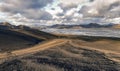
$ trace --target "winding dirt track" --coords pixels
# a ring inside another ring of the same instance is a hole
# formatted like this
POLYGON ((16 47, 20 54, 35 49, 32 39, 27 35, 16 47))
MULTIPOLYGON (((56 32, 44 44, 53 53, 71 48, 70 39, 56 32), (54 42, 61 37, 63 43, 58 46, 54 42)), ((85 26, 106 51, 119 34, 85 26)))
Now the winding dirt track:
POLYGON ((12 56, 13 55, 14 56, 18 56, 25 55, 33 53, 47 49, 53 47, 58 46, 62 44, 64 44, 68 42, 68 40, 63 39, 65 40, 61 39, 53 39, 55 40, 48 41, 37 45, 30 48, 22 49, 20 50, 16 50, 10 53, 12 54, 10 55, 7 53, 0 53, 0 59, 6 58, 12 56))
POLYGON ((0 53, 0 59, 2 59, 10 57, 18 56, 22 56, 35 53, 39 51, 45 50, 50 48, 53 47, 68 43, 73 46, 76 47, 84 48, 92 50, 96 50, 104 53, 110 57, 112 60, 119 61, 120 61, 119 59, 116 60, 116 58, 111 57, 111 55, 110 56, 108 54, 117 55, 115 56, 120 57, 120 53, 118 53, 106 50, 102 50, 97 48, 91 48, 93 47, 79 45, 73 42, 72 40, 68 39, 53 39, 55 40, 50 40, 39 44, 30 48, 23 49, 19 50, 14 50, 16 51, 11 52, 11 54, 5 53, 0 53))

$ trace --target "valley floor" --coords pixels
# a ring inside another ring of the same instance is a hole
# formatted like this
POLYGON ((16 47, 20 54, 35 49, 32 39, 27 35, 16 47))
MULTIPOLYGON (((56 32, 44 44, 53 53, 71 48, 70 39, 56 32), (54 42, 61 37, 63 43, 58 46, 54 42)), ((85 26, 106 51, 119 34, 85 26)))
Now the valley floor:
POLYGON ((19 50, 12 51, 12 52, 8 54, 9 53, 0 53, 1 62, 0 67, 0 71, 120 71, 120 54, 119 49, 120 51, 119 43, 120 41, 105 40, 93 41, 95 42, 88 41, 68 39, 54 39, 52 40, 46 41, 39 44, 30 48, 23 49, 19 50), (114 44, 111 44, 112 43, 114 44))

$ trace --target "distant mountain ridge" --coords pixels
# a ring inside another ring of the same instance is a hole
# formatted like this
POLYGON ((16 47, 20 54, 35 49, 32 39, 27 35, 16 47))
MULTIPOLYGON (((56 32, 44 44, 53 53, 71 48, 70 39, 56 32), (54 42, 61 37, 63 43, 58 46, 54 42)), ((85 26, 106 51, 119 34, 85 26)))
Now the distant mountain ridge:
POLYGON ((111 23, 106 25, 103 25, 95 23, 88 23, 90 24, 86 24, 74 25, 68 25, 58 24, 50 26, 48 27, 51 28, 64 29, 74 29, 87 28, 115 28, 113 27, 118 25, 116 25, 111 23))
POLYGON ((101 25, 96 23, 89 23, 91 24, 80 25, 81 27, 86 28, 110 28, 114 26, 114 24, 101 25))
MULTIPOLYGON (((45 26, 44 29, 49 28, 63 29, 78 29, 87 28, 85 29, 89 28, 87 29, 92 28, 109 28, 120 29, 120 24, 114 24, 112 23, 103 25, 96 23, 90 23, 88 24, 81 24, 77 25, 79 24, 71 25, 61 24, 57 24, 50 26, 45 26)), ((40 30, 40 28, 37 28, 38 26, 31 28, 27 26, 23 25, 19 25, 17 26, 9 24, 11 23, 5 22, 1 22, 0 25, 0 29, 10 29, 23 30, 21 29, 25 30, 26 28, 26 30, 31 29, 38 30, 36 29, 40 30)))

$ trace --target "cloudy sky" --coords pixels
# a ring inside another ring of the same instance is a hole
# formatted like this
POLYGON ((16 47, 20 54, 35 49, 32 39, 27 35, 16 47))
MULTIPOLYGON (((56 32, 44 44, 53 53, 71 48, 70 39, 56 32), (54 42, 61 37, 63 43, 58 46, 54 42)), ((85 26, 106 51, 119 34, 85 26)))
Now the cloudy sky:
POLYGON ((111 23, 120 24, 120 0, 0 0, 0 21, 7 21, 13 24, 17 25, 21 24, 30 25, 36 24, 34 25, 43 25, 60 24, 84 24, 92 22, 100 23, 104 24, 105 23, 111 23))

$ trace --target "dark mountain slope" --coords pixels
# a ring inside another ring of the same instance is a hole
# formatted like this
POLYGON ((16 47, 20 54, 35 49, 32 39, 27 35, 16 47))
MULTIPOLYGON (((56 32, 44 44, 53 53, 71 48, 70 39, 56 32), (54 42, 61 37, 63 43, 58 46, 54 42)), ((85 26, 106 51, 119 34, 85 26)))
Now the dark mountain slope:
POLYGON ((37 44, 42 41, 55 38, 55 36, 51 34, 47 33, 34 29, 30 28, 26 26, 15 26, 10 24, 6 22, 4 23, 0 23, 0 52, 14 50, 21 49, 33 46, 33 45, 37 44))

